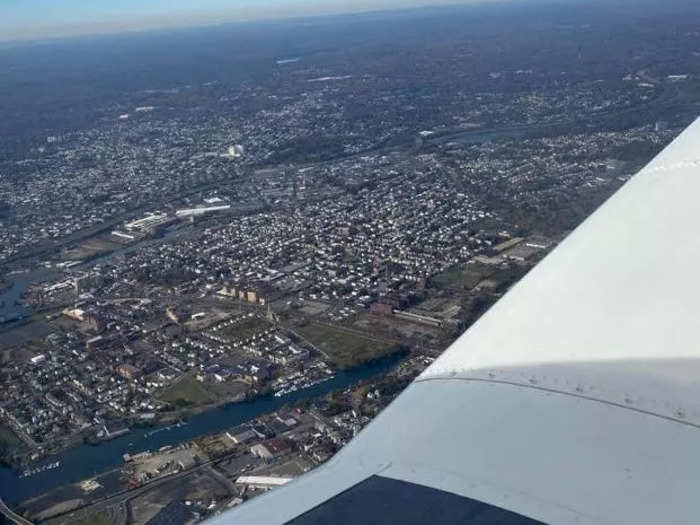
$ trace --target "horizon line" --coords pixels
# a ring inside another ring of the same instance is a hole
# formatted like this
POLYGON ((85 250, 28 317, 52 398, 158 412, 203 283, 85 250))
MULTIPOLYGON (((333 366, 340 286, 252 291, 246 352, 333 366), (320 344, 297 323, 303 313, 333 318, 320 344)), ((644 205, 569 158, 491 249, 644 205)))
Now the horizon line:
MULTIPOLYGON (((300 12, 293 10, 285 13, 266 8, 255 10, 248 8, 241 8, 203 13, 196 13, 181 11, 173 15, 153 15, 131 20, 113 21, 106 20, 94 23, 46 25, 36 26, 22 26, 8 33, 0 29, 0 44, 27 43, 96 36, 105 36, 165 30, 195 29, 221 26, 228 24, 246 24, 260 22, 308 21, 314 19, 338 16, 349 16, 376 13, 466 7, 475 7, 487 5, 532 3, 532 0, 440 0, 436 2, 429 0, 409 0, 403 5, 396 4, 388 5, 369 0, 353 9, 343 6, 317 11, 300 12)), ((548 0, 552 3, 558 3, 563 0, 548 0)))

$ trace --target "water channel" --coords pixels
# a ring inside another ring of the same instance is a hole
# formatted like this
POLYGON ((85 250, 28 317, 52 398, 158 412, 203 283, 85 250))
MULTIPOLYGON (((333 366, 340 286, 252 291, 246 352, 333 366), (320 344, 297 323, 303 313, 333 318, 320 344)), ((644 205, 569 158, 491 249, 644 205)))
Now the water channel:
POLYGON ((378 375, 383 375, 397 366, 406 355, 395 354, 345 372, 339 372, 330 380, 280 397, 264 396, 243 402, 230 404, 190 417, 184 425, 157 428, 135 429, 119 438, 96 445, 81 445, 70 449, 57 456, 43 460, 41 464, 60 461, 60 467, 20 479, 18 471, 5 467, 0 467, 0 496, 7 504, 15 504, 65 484, 91 477, 101 472, 122 465, 124 453, 135 453, 146 450, 155 450, 166 445, 175 445, 202 435, 219 432, 278 409, 284 405, 302 400, 317 398, 335 390, 341 389, 378 375))

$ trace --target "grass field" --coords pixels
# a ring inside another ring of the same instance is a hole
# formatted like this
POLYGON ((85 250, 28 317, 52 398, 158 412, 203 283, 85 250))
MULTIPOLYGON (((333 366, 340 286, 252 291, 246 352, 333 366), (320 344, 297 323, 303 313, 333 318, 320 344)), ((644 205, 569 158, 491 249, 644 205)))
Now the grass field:
POLYGON ((75 248, 66 252, 66 257, 72 260, 81 260, 109 253, 122 247, 119 243, 113 242, 102 236, 98 236, 86 240, 75 248))
POLYGON ((327 354, 334 365, 342 369, 352 367, 389 354, 397 350, 398 344, 379 341, 340 329, 335 328, 325 325, 310 324, 297 329, 297 332, 315 346, 327 354))
POLYGON ((177 405, 185 406, 196 405, 201 405, 211 403, 217 401, 217 396, 208 390, 206 386, 188 375, 180 380, 162 391, 159 396, 161 400, 177 405))
POLYGON ((439 287, 466 290, 470 290, 476 286, 479 282, 493 274, 495 269, 486 265, 476 264, 461 266, 455 266, 432 278, 432 282, 439 287))

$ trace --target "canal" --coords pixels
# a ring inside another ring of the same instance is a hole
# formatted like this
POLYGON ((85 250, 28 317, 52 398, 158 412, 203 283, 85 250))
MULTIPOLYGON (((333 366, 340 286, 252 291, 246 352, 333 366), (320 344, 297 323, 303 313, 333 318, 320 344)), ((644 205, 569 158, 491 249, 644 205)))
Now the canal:
POLYGON ((158 428, 135 429, 122 437, 96 445, 82 445, 72 448, 57 456, 46 460, 42 463, 59 460, 61 464, 59 468, 45 471, 29 477, 19 478, 18 472, 6 467, 0 467, 0 497, 8 504, 15 505, 27 499, 63 485, 91 477, 103 471, 120 466, 123 462, 123 454, 157 449, 166 445, 174 445, 206 434, 219 432, 280 408, 286 404, 320 397, 334 390, 343 389, 359 382, 388 372, 393 369, 405 358, 405 354, 395 354, 345 372, 338 372, 332 379, 320 384, 279 397, 264 396, 243 402, 229 404, 189 418, 186 424, 178 427, 164 427, 157 432, 158 428))

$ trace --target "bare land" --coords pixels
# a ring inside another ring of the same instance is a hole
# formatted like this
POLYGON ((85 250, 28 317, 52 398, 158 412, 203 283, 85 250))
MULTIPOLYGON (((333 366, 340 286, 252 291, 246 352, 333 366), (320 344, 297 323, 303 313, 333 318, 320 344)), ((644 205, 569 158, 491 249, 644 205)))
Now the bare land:
POLYGON ((334 365, 342 369, 346 369, 389 354, 399 349, 397 344, 362 336, 351 331, 326 325, 310 323, 297 329, 298 333, 325 354, 334 365))

